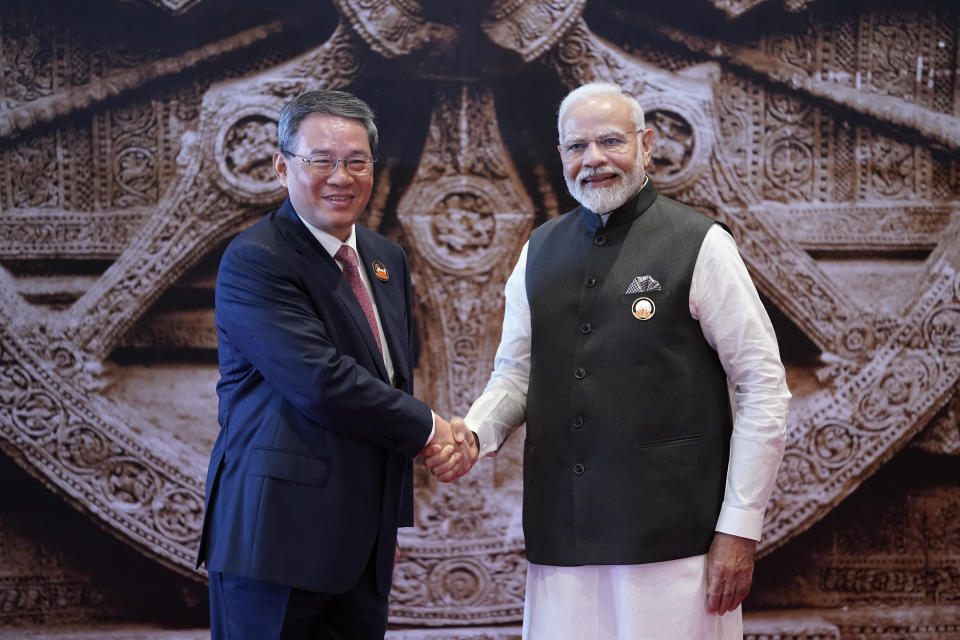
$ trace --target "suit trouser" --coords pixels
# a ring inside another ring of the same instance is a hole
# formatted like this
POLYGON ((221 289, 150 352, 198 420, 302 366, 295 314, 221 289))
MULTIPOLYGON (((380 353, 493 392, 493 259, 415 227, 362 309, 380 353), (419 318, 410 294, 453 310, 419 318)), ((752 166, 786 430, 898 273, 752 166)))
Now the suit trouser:
POLYGON ((385 634, 387 621, 387 596, 378 593, 375 580, 376 566, 374 552, 356 585, 343 594, 326 594, 213 571, 209 572, 210 586, 211 640, 382 640, 385 634))

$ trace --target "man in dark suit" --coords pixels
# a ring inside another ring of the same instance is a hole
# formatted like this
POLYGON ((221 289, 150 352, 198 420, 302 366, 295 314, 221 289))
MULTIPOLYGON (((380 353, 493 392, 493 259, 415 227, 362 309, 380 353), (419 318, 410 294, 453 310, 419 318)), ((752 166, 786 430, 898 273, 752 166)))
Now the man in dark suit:
POLYGON ((278 127, 280 149, 274 156, 274 169, 290 195, 281 207, 232 240, 222 259, 215 292, 221 380, 218 384, 220 433, 212 451, 207 480, 207 505, 198 562, 205 562, 210 576, 212 637, 219 638, 383 638, 386 629, 387 601, 395 558, 397 527, 413 525, 412 457, 425 452, 452 480, 476 461, 476 445, 413 396, 412 292, 408 262, 400 246, 355 223, 370 199, 378 134, 370 107, 349 93, 314 90, 295 99, 282 110, 278 127))

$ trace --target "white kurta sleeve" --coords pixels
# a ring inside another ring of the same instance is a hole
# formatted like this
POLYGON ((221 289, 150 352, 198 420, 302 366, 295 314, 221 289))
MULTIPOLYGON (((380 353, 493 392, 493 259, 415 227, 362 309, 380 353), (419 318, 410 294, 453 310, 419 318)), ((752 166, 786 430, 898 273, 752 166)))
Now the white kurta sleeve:
POLYGON ((467 425, 476 432, 480 441, 480 456, 494 454, 513 431, 525 421, 525 415, 530 368, 531 348, 531 328, 530 313, 525 284, 525 270, 528 244, 524 244, 518 261, 505 286, 505 305, 502 338, 495 357, 493 372, 482 394, 472 405, 465 418, 467 425))
POLYGON ((691 285, 689 305, 691 315, 699 321, 706 340, 716 351, 730 383, 734 386, 737 409, 734 419, 724 499, 716 527, 717 531, 759 540, 764 513, 784 451, 787 409, 790 396, 775 334, 768 316, 731 236, 720 226, 714 225, 706 235, 696 262, 691 285))

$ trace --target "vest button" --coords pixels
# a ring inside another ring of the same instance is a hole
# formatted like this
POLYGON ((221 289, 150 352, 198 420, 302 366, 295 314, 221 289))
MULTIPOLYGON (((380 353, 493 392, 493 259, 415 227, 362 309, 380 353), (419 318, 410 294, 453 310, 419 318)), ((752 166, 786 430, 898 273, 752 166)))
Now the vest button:
POLYGON ((592 329, 592 325, 588 322, 584 322, 580 327, 580 332, 585 335, 590 333, 592 329))
POLYGON ((572 418, 571 423, 574 428, 578 428, 582 427, 583 423, 583 418, 580 416, 576 416, 572 418))
POLYGON ((594 287, 596 284, 596 278, 592 276, 586 278, 584 283, 586 287, 594 287))
POLYGON ((594 243, 598 246, 602 246, 606 244, 606 237, 603 235, 597 235, 594 239, 594 243))
POLYGON ((584 368, 580 368, 576 369, 574 374, 577 379, 582 379, 586 376, 586 372, 584 368))
POLYGON ((575 464, 573 469, 575 474, 577 475, 581 475, 584 473, 585 469, 584 465, 580 463, 576 463, 578 464, 575 464))

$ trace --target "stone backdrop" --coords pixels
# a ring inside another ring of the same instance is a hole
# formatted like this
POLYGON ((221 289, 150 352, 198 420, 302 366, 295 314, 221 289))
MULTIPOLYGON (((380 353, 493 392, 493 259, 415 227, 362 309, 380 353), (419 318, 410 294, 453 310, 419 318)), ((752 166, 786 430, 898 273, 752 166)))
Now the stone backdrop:
MULTIPOLYGON (((503 284, 531 228, 571 208, 556 151, 555 108, 567 89, 589 80, 612 80, 636 93, 658 135, 653 175, 660 190, 728 224, 775 322, 793 394, 787 451, 769 507, 754 590, 746 605, 748 638, 960 638, 960 110, 960 6, 946 0, 841 3, 811 0, 685 0, 643 4, 630 0, 287 0, 151 0, 80 2, 7 0, 0 14, 0 592, 0 624, 148 623, 193 626, 206 623, 205 576, 194 569, 207 457, 216 433, 216 340, 212 310, 216 266, 227 240, 283 200, 270 163, 279 109, 292 96, 318 86, 351 90, 375 106, 383 138, 372 201, 361 222, 400 242, 411 256, 417 301, 418 395, 442 413, 462 414, 487 380, 500 332, 503 284)), ((417 527, 401 532, 403 549, 391 602, 393 638, 515 638, 522 611, 525 561, 519 518, 521 437, 454 485, 438 485, 421 466, 417 471, 417 527)))

